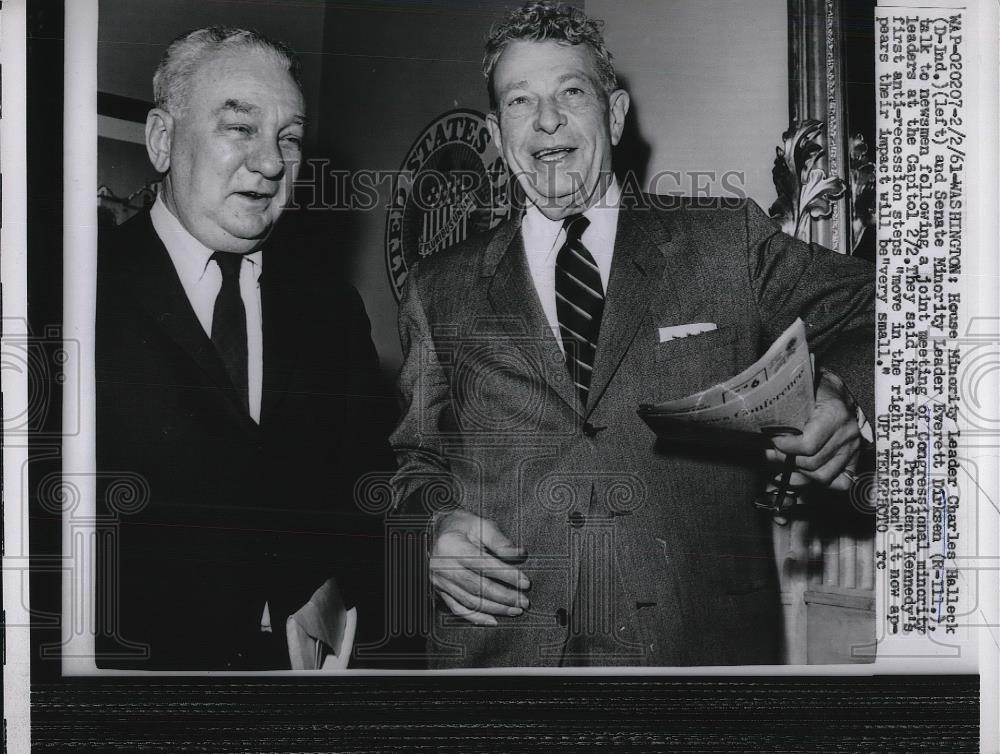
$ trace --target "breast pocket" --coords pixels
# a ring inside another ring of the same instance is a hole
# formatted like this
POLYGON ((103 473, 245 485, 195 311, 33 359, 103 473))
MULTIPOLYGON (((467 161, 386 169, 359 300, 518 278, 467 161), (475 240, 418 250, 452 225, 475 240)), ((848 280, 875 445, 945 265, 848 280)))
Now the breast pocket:
POLYGON ((710 332, 671 340, 656 344, 651 365, 650 403, 682 397, 709 388, 734 376, 737 372, 736 327, 728 324, 710 332))

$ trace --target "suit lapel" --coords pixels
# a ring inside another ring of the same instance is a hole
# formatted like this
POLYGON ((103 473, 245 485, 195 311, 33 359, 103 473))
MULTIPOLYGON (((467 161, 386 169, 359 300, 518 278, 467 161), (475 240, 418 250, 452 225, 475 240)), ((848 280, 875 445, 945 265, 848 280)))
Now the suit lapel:
POLYGON ((138 307, 146 312, 164 334, 176 344, 204 373, 211 384, 219 389, 235 418, 249 430, 254 429, 256 425, 243 409, 240 399, 213 344, 202 328, 182 286, 170 257, 147 216, 143 221, 148 225, 146 238, 121 256, 121 264, 127 265, 128 286, 138 307))
POLYGON ((545 316, 528 268, 519 227, 519 220, 515 219, 508 222, 497 231, 487 248, 484 257, 484 275, 491 277, 488 292, 490 302, 496 312, 519 324, 512 331, 515 342, 524 353, 529 363, 534 364, 543 380, 553 391, 577 413, 582 413, 582 406, 564 365, 565 359, 545 316), (539 364, 539 356, 536 346, 541 343, 543 364, 539 364))
POLYGON ((684 265, 668 232, 650 209, 643 213, 622 206, 620 210, 612 265, 588 402, 588 414, 598 403, 618 369, 628 349, 645 320, 645 313, 657 297, 662 313, 672 315, 679 312, 674 270, 684 265), (664 275, 669 260, 671 275, 664 275))

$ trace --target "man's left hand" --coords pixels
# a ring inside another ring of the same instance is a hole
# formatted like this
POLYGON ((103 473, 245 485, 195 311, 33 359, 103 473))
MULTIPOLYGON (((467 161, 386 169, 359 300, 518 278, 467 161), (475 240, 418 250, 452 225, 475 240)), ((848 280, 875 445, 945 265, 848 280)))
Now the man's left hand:
POLYGON ((848 490, 852 482, 861 444, 861 435, 853 402, 840 380, 822 373, 816 393, 816 402, 801 436, 782 435, 773 439, 776 450, 767 450, 768 461, 783 464, 787 453, 796 455, 796 470, 791 476, 790 487, 801 487, 813 481, 833 489, 848 490))

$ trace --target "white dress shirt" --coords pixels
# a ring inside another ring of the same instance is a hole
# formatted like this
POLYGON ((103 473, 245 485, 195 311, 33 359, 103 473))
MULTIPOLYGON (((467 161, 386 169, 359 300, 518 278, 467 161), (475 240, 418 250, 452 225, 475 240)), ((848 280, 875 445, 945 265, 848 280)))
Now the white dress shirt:
MULTIPOLYGON (((158 196, 151 210, 151 218, 155 231, 164 244, 195 314, 207 335, 211 338, 211 333, 215 302, 222 285, 222 275, 218 264, 211 260, 213 251, 202 244, 186 230, 158 196)), ((249 411, 254 421, 259 423, 261 403, 263 372, 263 356, 262 313, 259 280, 262 269, 262 252, 258 251, 243 256, 245 264, 241 264, 239 282, 241 296, 246 312, 248 367, 249 411)))
MULTIPOLYGON (((545 217, 535 205, 529 203, 522 218, 521 233, 530 274, 544 313, 560 348, 564 349, 559 329, 555 290, 555 276, 556 258, 565 238, 562 220, 551 220, 545 217)), ((605 294, 608 286, 616 236, 620 196, 620 188, 614 178, 604 196, 583 214, 590 222, 581 239, 597 264, 605 294)))

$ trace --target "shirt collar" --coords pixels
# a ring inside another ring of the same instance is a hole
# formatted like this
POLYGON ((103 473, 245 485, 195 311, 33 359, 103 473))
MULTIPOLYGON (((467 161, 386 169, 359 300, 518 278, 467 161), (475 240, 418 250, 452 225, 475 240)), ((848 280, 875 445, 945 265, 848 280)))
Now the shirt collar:
POLYGON ((584 236, 587 240, 583 243, 593 243, 598 247, 612 245, 616 235, 619 208, 621 193, 616 178, 612 177, 611 183, 602 198, 584 213, 590 223, 584 236))
MULTIPOLYGON (((203 244, 185 229, 177 217, 167 207, 159 193, 149 214, 156 233, 164 244, 185 289, 197 284, 203 279, 214 252, 203 244)), ((243 256, 254 265, 254 279, 259 279, 262 271, 262 249, 243 256)))
MULTIPOLYGON (((582 238, 585 245, 606 246, 612 245, 616 235, 621 192, 616 178, 613 177, 603 197, 583 213, 590 223, 582 238)), ((563 227, 563 220, 552 220, 544 216, 534 203, 528 202, 522 221, 522 235, 527 247, 528 243, 534 248, 526 248, 526 252, 548 254, 554 249, 560 238, 563 227)))

